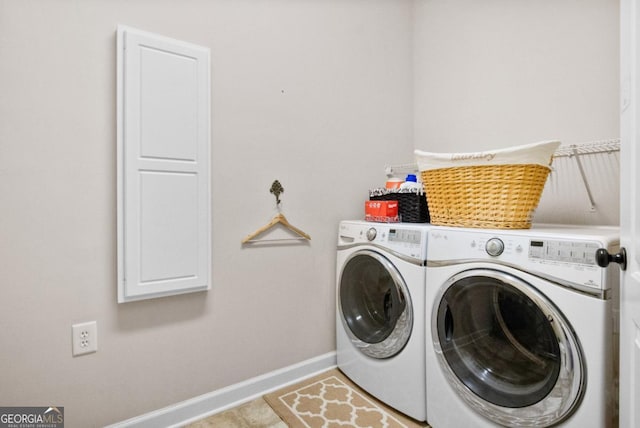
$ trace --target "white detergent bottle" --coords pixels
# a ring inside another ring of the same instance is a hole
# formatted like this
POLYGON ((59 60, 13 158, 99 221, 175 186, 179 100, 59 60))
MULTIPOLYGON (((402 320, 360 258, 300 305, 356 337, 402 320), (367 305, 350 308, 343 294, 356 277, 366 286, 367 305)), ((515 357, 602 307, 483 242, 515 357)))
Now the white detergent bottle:
POLYGON ((421 189, 421 186, 417 181, 416 175, 412 174, 408 174, 406 178, 404 183, 400 184, 400 189, 421 189))

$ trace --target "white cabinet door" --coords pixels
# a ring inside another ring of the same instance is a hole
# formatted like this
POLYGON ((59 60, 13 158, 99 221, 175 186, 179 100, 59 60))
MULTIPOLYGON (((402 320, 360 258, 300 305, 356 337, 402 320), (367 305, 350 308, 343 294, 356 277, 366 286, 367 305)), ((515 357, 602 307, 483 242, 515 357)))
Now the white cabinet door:
POLYGON ((210 192, 210 49, 121 26, 117 30, 118 81, 118 302, 124 302, 206 289, 210 288, 211 267, 210 192))
POLYGON ((640 164, 640 58, 639 50, 640 46, 640 3, 636 0, 622 0, 620 4, 621 8, 621 185, 621 246, 627 249, 627 269, 621 274, 620 310, 620 427, 631 428, 640 428, 640 180, 639 168, 640 164))

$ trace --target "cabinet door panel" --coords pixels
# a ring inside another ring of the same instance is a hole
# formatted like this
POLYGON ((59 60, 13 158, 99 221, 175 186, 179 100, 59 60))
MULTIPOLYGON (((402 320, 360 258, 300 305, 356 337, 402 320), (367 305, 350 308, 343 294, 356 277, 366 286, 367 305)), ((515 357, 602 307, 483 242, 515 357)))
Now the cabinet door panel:
POLYGON ((210 169, 209 80, 209 49, 125 27, 118 27, 118 301, 123 302, 209 289, 211 273, 210 169))

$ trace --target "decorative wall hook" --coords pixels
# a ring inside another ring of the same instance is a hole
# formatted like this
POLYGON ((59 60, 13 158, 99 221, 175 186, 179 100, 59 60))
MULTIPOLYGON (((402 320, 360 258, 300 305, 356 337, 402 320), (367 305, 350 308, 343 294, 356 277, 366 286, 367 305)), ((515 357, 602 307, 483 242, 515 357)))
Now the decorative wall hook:
POLYGON ((281 201, 279 198, 280 194, 284 192, 284 189, 281 184, 278 180, 275 180, 272 184, 270 189, 270 193, 274 194, 276 199, 276 205, 280 205, 281 201))
MULTIPOLYGON (((245 237, 241 242, 244 244, 256 242, 290 241, 291 240, 309 240, 311 239, 309 235, 291 224, 280 211, 269 223, 245 237), (295 233, 298 237, 293 238, 275 239, 267 239, 257 240, 256 237, 266 231, 278 224, 279 224, 295 233)), ((278 207, 281 202, 279 198, 280 194, 284 192, 284 189, 279 181, 275 179, 270 189, 270 193, 274 194, 278 207)))

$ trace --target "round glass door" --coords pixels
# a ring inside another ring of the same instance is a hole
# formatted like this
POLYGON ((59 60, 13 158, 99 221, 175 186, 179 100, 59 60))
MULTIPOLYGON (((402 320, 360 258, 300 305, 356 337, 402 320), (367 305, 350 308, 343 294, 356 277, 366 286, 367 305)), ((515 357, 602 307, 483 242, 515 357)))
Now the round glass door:
POLYGON ((549 426, 567 417, 583 394, 584 371, 580 347, 571 327, 553 304, 528 283, 507 273, 486 269, 477 269, 460 273, 451 278, 442 288, 433 313, 434 344, 441 364, 459 395, 480 413, 498 423, 512 425, 515 417, 522 426, 549 426))
POLYGON ((410 337, 413 320, 410 297, 407 287, 398 271, 388 259, 380 254, 369 250, 364 250, 355 253, 348 258, 343 267, 339 284, 339 306, 344 327, 352 342, 359 350, 370 357, 383 359, 394 356, 404 348, 410 337))

